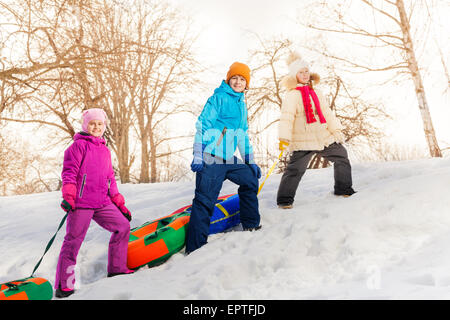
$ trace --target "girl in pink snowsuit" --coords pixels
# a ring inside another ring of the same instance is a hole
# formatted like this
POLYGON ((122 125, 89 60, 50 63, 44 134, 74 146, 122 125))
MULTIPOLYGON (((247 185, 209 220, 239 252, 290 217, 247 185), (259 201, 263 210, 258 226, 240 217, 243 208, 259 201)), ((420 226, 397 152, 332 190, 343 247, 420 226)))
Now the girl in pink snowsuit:
POLYGON ((73 293, 75 280, 74 271, 79 250, 88 229, 91 219, 104 228, 112 233, 109 244, 107 272, 109 276, 133 272, 127 268, 127 254, 130 226, 131 214, 125 206, 125 200, 118 190, 111 161, 111 155, 103 136, 107 123, 106 113, 102 109, 94 108, 85 111, 82 116, 82 125, 83 131, 75 135, 73 144, 65 151, 62 174, 62 189, 63 201, 61 205, 64 210, 68 211, 66 233, 59 257, 56 273, 55 288, 57 297, 66 297, 73 293))

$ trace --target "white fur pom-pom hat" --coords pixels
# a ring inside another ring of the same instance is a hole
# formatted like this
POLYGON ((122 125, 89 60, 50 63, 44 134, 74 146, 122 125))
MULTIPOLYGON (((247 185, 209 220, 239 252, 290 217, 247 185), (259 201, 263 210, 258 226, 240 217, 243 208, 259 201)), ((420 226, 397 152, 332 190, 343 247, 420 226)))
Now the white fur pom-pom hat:
POLYGON ((291 53, 286 61, 288 66, 289 76, 296 78, 296 76, 300 69, 307 68, 310 72, 310 64, 301 57, 299 53, 295 51, 291 53))

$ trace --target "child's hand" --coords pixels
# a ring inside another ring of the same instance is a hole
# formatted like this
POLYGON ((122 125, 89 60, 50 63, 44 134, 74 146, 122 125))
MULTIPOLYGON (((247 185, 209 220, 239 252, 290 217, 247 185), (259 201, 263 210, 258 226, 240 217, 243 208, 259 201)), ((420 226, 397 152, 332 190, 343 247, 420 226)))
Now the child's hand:
POLYGON ((122 213, 128 220, 129 221, 131 221, 132 220, 131 213, 125 206, 126 205, 120 205, 122 206, 118 207, 119 209, 122 213))
POLYGON ((194 157, 194 158, 191 164, 191 171, 196 172, 202 171, 203 167, 204 167, 203 160, 202 158, 194 157))
POLYGON ((110 198, 112 199, 111 200, 117 207, 128 220, 129 221, 131 221, 131 213, 125 206, 125 200, 123 196, 119 193, 110 198))
POLYGON ((279 140, 279 150, 282 151, 286 150, 290 143, 287 141, 283 140, 279 140))
POLYGON ((125 200, 123 196, 119 193, 117 193, 117 194, 111 197, 111 201, 119 208, 121 206, 125 204, 125 200))
POLYGON ((201 172, 204 166, 203 156, 203 152, 206 146, 205 144, 195 143, 194 144, 193 151, 194 156, 193 160, 191 164, 191 170, 194 172, 201 172))
POLYGON ((63 200, 60 205, 62 209, 66 212, 70 212, 68 211, 73 210, 73 208, 71 204, 70 204, 65 200, 63 200))
POLYGON ((61 204, 61 207, 67 212, 75 209, 76 188, 76 184, 64 184, 62 188, 62 196, 64 200, 61 204))
POLYGON ((248 165, 249 165, 257 179, 260 179, 261 175, 261 170, 258 165, 254 162, 254 156, 252 152, 251 154, 244 155, 244 162, 248 165))
POLYGON ((261 178, 261 170, 258 165, 254 164, 249 164, 250 167, 258 180, 259 179, 261 178))

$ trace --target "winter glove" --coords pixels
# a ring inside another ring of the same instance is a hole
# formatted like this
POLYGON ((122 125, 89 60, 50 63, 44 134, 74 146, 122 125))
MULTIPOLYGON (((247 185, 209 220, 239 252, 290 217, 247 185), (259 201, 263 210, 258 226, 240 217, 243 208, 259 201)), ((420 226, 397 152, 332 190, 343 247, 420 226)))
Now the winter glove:
POLYGON ((204 166, 203 156, 203 152, 206 146, 206 145, 198 143, 194 143, 194 153, 193 151, 194 156, 193 160, 191 164, 191 170, 194 172, 198 172, 202 170, 204 166))
POLYGON ((254 164, 249 164, 250 167, 258 180, 259 179, 261 178, 261 170, 258 165, 254 164))
POLYGON ((286 150, 286 149, 289 145, 290 143, 289 142, 284 140, 280 140, 279 143, 279 150, 282 151, 286 150))
POLYGON ((60 205, 62 209, 66 212, 70 212, 68 211, 72 210, 72 206, 65 200, 63 200, 60 205))
POLYGON ((253 154, 247 154, 249 155, 245 155, 244 160, 245 163, 250 166, 250 167, 258 180, 259 179, 261 178, 261 170, 258 165, 257 166, 254 162, 254 158, 253 154))
POLYGON ((126 205, 121 205, 123 206, 118 207, 121 212, 129 222, 130 221, 132 220, 131 212, 124 206, 126 205))
POLYGON ((111 197, 111 200, 126 218, 130 221, 132 220, 131 213, 125 206, 125 200, 123 196, 119 193, 111 197))
POLYGON ((63 200, 61 203, 61 207, 64 211, 68 212, 75 209, 76 188, 76 184, 64 184, 62 188, 62 194, 63 200))

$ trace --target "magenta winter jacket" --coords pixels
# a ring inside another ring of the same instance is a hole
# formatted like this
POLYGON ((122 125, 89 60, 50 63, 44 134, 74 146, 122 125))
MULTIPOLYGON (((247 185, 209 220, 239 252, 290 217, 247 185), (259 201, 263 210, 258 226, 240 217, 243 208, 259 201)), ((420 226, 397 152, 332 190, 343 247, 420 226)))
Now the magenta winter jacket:
POLYGON ((76 208, 101 208, 107 205, 111 204, 110 196, 114 196, 118 191, 111 160, 111 155, 110 150, 106 147, 106 143, 104 139, 95 137, 83 132, 75 134, 73 144, 65 151, 62 174, 62 184, 75 184, 77 188, 77 193, 75 203, 76 208))

